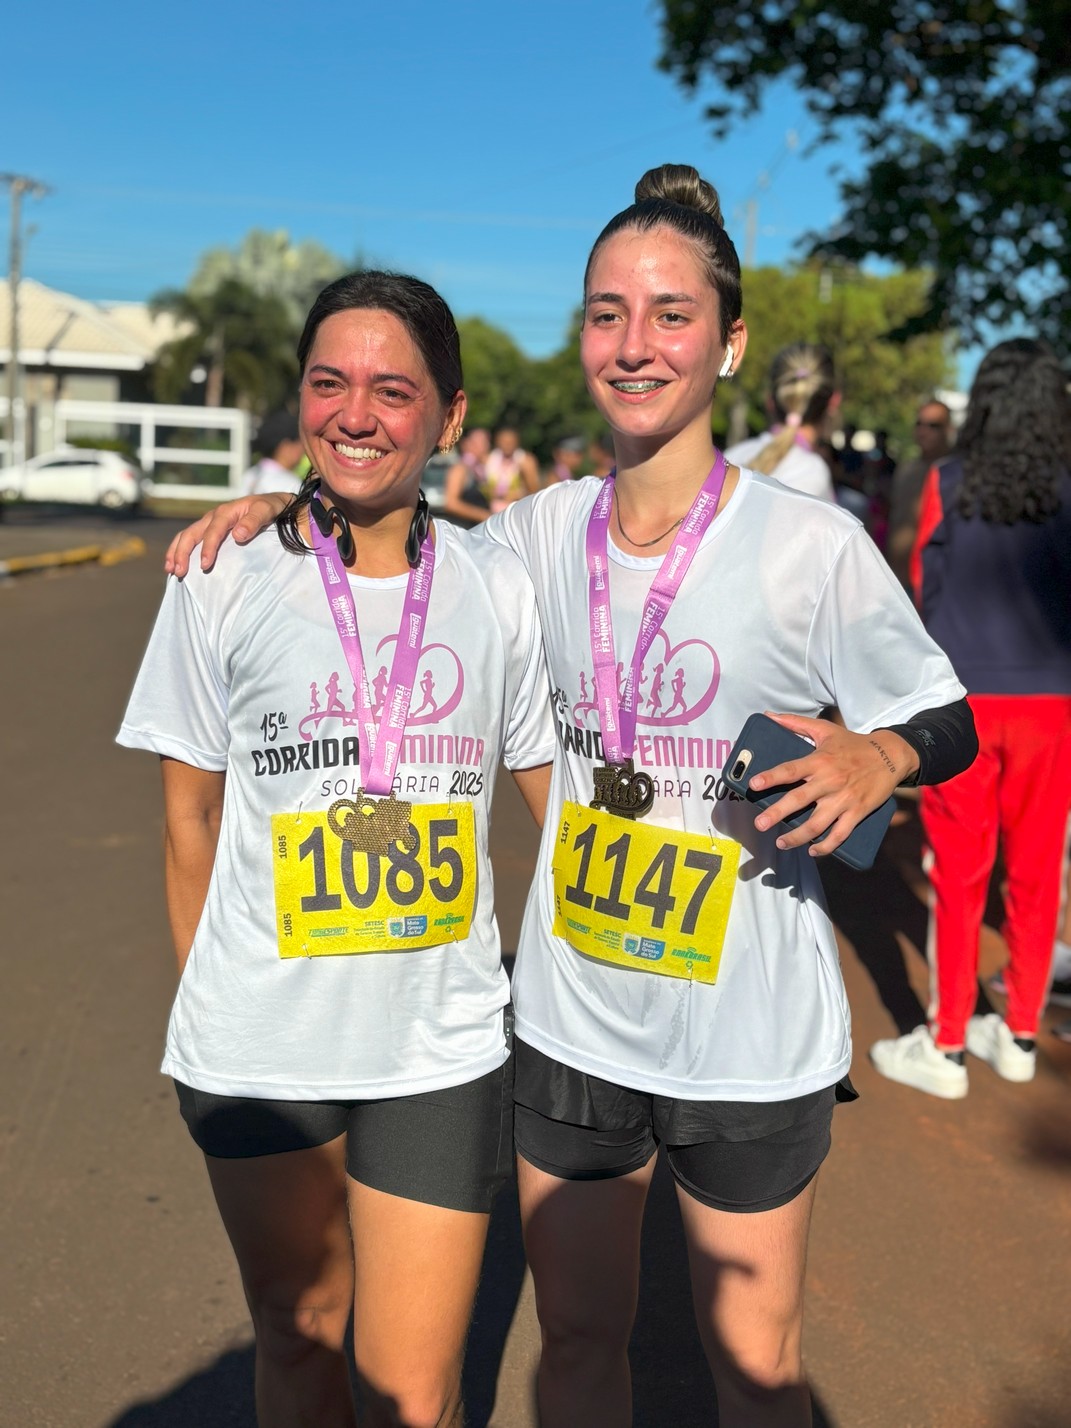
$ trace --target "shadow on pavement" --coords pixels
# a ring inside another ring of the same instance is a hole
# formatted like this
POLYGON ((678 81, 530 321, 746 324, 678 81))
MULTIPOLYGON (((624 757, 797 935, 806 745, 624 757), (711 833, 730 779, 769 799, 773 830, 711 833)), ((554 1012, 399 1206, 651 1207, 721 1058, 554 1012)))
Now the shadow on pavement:
MULTIPOLYGON (((929 914, 927 904, 921 899, 908 874, 910 868, 917 878, 922 861, 922 829, 916 812, 906 823, 889 831, 870 870, 851 869, 833 857, 822 860, 821 873, 831 918, 839 931, 851 943, 900 1035, 927 1021, 926 1010, 910 983, 900 939, 907 940, 925 962, 929 914)), ((1001 886, 1004 876, 1002 863, 998 855, 988 891, 982 927, 1001 928, 1004 912, 1001 886)), ((997 1010, 980 980, 975 1010, 978 1015, 997 1010)))
POLYGON ((890 830, 871 869, 864 871, 849 868, 834 858, 823 859, 822 878, 831 917, 838 930, 849 941, 874 984, 879 997, 902 1035, 927 1020, 925 1011, 908 978, 898 932, 924 954, 929 911, 906 880, 901 866, 905 862, 918 867, 920 830, 917 818, 908 823, 890 830))
POLYGON ((192 1376, 166 1395, 153 1401, 134 1405, 109 1423, 108 1428, 192 1428, 256 1428, 254 1392, 253 1350, 251 1346, 225 1352, 212 1365, 192 1376))

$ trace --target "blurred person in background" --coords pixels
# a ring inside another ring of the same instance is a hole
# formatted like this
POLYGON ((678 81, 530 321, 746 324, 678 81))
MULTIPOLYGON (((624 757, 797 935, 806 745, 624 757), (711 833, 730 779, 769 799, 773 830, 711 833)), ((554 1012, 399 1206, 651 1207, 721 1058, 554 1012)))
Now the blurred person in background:
MULTIPOLYGON (((1063 899, 1063 908, 1054 946, 1046 995, 1047 1005, 1063 1008, 1071 1008, 1071 822, 1068 823, 1068 853, 1065 857, 1065 873, 1063 899)), ((1007 986, 1004 968, 990 979, 989 986, 1001 996, 1007 996, 1007 986)), ((1064 1021, 1052 1029, 1061 1040, 1071 1041, 1071 1021, 1064 1021)))
POLYGON ((880 429, 874 433, 874 443, 864 457, 863 478, 863 488, 868 497, 869 507, 867 522, 868 531, 879 549, 884 552, 887 538, 892 479, 895 468, 895 464, 888 450, 888 433, 880 429))
POLYGON ((870 503, 863 486, 864 470, 864 458, 856 447, 857 429, 852 423, 845 423, 842 432, 842 444, 837 452, 836 464, 832 469, 836 501, 865 524, 870 516, 870 503))
POLYGON ((925 402, 919 409, 914 425, 914 436, 920 454, 898 464, 893 474, 885 552, 891 568, 910 592, 909 564, 918 526, 919 506, 926 478, 933 465, 949 453, 954 437, 951 412, 946 404, 935 399, 925 402))
POLYGON ((491 449, 490 435, 485 428, 477 427, 463 434, 459 446, 459 460, 450 467, 445 477, 443 512, 459 525, 468 528, 486 520, 491 510, 484 488, 486 479, 485 464, 491 449))
POLYGON ((830 467, 816 449, 820 428, 827 414, 835 409, 840 397, 836 390, 832 357, 826 348, 801 342, 783 348, 775 357, 770 367, 767 409, 775 421, 766 432, 725 449, 728 461, 772 476, 788 486, 832 502, 835 497, 830 467))
POLYGON ((241 487, 243 495, 261 495, 275 492, 295 494, 300 490, 302 478, 296 471, 304 462, 304 452, 300 437, 298 418, 290 412, 280 411, 270 415, 262 422, 254 442, 254 451, 260 453, 260 459, 242 476, 241 487))
POLYGON ((587 445, 583 437, 568 437, 557 443, 552 451, 552 466, 548 476, 548 483, 567 482, 578 478, 582 473, 587 445))
POLYGON ((590 468, 589 474, 593 475, 600 479, 604 479, 614 470, 614 450, 612 436, 608 433, 602 433, 589 443, 587 454, 587 463, 590 468))
POLYGON ((919 608, 928 631, 948 655, 970 698, 981 750, 972 767, 940 787, 922 789, 920 806, 932 887, 931 998, 927 1024, 870 1048, 878 1072, 894 1080, 945 1098, 960 1098, 969 1090, 964 1048, 1009 1081, 1029 1081, 1035 1072, 1037 1030, 1053 959, 1071 788, 1071 399, 1060 363, 1045 343, 1017 338, 996 346, 982 361, 972 388, 966 417, 953 453, 926 477, 911 573, 919 608), (1006 872, 1004 937, 1008 950, 1005 1014, 972 1015, 977 1004, 979 936, 999 840, 1006 872))
POLYGON ((540 489, 539 469, 535 457, 521 448, 518 431, 510 427, 500 427, 495 434, 495 445, 485 461, 484 489, 492 512, 500 511, 526 494, 532 494, 540 489))

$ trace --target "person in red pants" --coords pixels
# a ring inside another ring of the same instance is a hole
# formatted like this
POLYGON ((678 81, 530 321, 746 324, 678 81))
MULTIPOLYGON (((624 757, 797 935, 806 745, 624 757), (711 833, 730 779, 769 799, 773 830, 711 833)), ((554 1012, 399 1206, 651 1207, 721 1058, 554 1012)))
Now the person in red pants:
POLYGON ((981 747, 975 763, 953 780, 921 791, 921 811, 934 897, 930 935, 931 995, 928 1024, 871 1048, 871 1062, 888 1078, 948 1099, 967 1095, 966 1049, 1009 1081, 1029 1081, 1035 1073, 1035 1036, 1045 996, 1060 906, 1064 837, 1071 800, 1071 411, 1066 376, 1053 352, 1038 340, 1016 339, 994 347, 979 368, 956 449, 927 476, 912 567, 912 583, 926 628, 946 652, 968 693, 981 747), (1006 1015, 975 1015, 979 935, 998 842, 1005 864, 1006 1015))

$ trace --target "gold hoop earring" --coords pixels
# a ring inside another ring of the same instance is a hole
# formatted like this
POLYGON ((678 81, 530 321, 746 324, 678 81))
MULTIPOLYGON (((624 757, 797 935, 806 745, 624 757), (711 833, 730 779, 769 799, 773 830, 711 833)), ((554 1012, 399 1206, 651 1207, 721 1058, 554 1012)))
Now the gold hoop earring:
POLYGON ((437 449, 440 453, 445 454, 454 448, 460 440, 463 434, 463 427, 459 426, 446 433, 442 443, 438 445, 437 449))

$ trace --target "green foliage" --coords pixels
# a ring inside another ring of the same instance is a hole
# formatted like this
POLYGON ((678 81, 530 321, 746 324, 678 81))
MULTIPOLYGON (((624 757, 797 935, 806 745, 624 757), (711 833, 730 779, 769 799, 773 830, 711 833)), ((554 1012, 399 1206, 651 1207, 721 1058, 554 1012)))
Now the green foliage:
MULTIPOLYGON (((925 302, 928 279, 925 274, 870 275, 842 265, 836 269, 814 265, 793 269, 764 268, 744 273, 744 315, 750 332, 746 358, 731 387, 722 386, 712 415, 716 433, 724 440, 731 400, 745 400, 747 425, 755 432, 768 426, 765 404, 769 366, 776 352, 790 341, 819 341, 834 351, 845 419, 857 426, 887 430, 900 449, 906 449, 917 404, 953 379, 954 369, 945 337, 935 334, 919 335, 899 344, 888 340, 886 334, 909 319, 925 302)), ((605 425, 588 396, 580 365, 579 346, 581 312, 575 312, 564 347, 544 360, 528 359, 508 335, 478 317, 459 321, 468 406, 467 427, 516 425, 524 445, 547 464, 555 444, 565 436, 595 437, 605 425)))
POLYGON ((466 393, 469 401, 467 427, 511 425, 519 431, 523 446, 545 463, 549 461, 554 445, 565 436, 594 435, 604 426, 590 401, 580 367, 579 352, 580 312, 575 313, 566 345, 546 359, 529 359, 504 332, 478 317, 459 320, 466 393))
POLYGON ((194 368, 201 365, 206 368, 205 405, 233 404, 262 415, 294 399, 299 374, 294 349, 297 335, 294 322, 283 301, 272 294, 263 295, 233 278, 223 278, 214 289, 204 292, 169 290, 158 294, 149 302, 152 312, 169 311, 180 325, 180 335, 160 349, 153 370, 154 393, 161 402, 178 402, 188 389, 194 368))
POLYGON ((811 235, 812 251, 855 263, 872 254, 933 274, 927 302, 906 322, 901 335, 955 325, 974 338, 981 324, 1001 325, 1018 318, 1066 348, 1071 305, 1071 0, 825 0, 662 0, 663 49, 659 65, 690 91, 710 76, 725 97, 706 111, 719 135, 726 133, 734 118, 756 110, 771 79, 790 75, 827 139, 851 122, 870 165, 862 178, 842 184, 843 219, 831 234, 811 235))
MULTIPOLYGON (((760 268, 743 274, 744 309, 749 337, 745 358, 732 386, 733 396, 746 398, 748 425, 753 432, 765 429, 770 422, 765 408, 770 364, 778 351, 792 341, 820 342, 833 352, 844 420, 860 427, 888 430, 895 446, 905 450, 917 404, 952 379, 954 368, 945 338, 938 334, 919 335, 902 342, 891 342, 885 334, 904 323, 925 304, 928 279, 922 272, 877 276, 846 267, 832 269, 813 264, 797 269, 760 268)), ((713 412, 716 430, 728 420, 727 389, 722 387, 713 412)))
POLYGON ((527 414, 527 393, 530 362, 508 334, 477 316, 458 321, 466 395, 468 399, 467 427, 492 427, 505 422, 521 426, 527 414))
POLYGON ((69 436, 65 438, 65 445, 79 449, 100 450, 114 452, 121 455, 135 466, 139 463, 138 449, 133 442, 113 437, 69 436))
POLYGON ((548 461, 555 445, 563 438, 581 436, 591 439, 605 429, 605 424, 591 402, 580 365, 579 342, 582 314, 579 308, 573 315, 566 343, 557 353, 533 365, 533 407, 530 433, 524 437, 542 461, 548 461))

